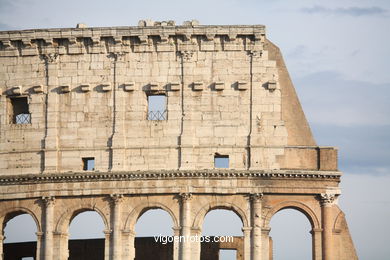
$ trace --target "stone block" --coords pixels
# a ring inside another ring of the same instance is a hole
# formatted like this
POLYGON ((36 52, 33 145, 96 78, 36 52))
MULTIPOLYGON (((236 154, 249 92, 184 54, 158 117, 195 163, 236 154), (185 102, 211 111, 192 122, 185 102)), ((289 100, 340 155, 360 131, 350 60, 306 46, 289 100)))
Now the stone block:
POLYGON ((192 85, 192 90, 197 91, 202 91, 204 88, 204 83, 200 81, 196 81, 198 82, 193 82, 192 85))
POLYGON ((169 83, 169 89, 172 91, 180 91, 181 87, 181 86, 180 82, 173 82, 169 83))
POLYGON ((33 86, 33 92, 37 94, 40 93, 44 93, 45 91, 45 87, 42 85, 36 85, 38 86, 33 86))
POLYGON ((225 89, 225 83, 220 81, 216 82, 214 84, 214 89, 218 91, 221 91, 225 89))
POLYGON ((133 82, 128 82, 123 84, 122 84, 124 92, 125 91, 129 91, 127 92, 131 91, 134 91, 135 89, 135 83, 133 82))
POLYGON ((112 90, 112 87, 110 83, 104 83, 100 84, 101 89, 103 92, 107 92, 112 90))
POLYGON ((92 89, 91 88, 89 84, 81 84, 80 86, 80 90, 83 92, 88 92, 92 89))

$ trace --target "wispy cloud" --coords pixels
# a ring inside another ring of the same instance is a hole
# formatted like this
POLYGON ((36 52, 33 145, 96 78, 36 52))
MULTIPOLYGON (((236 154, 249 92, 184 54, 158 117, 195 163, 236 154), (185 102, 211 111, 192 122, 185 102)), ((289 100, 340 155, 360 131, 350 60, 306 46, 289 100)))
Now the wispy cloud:
POLYGON ((321 6, 312 6, 314 7, 306 8, 302 8, 301 11, 305 13, 314 14, 318 14, 339 15, 360 16, 367 16, 384 15, 388 13, 388 10, 376 6, 368 7, 359 7, 337 8, 329 8, 321 6))

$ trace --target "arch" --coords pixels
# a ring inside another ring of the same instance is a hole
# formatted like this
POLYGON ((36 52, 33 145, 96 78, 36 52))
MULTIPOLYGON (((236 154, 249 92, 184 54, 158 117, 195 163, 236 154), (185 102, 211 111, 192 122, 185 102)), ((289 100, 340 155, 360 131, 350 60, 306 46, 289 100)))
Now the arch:
POLYGON ((192 227, 195 229, 200 229, 203 225, 204 220, 207 213, 211 211, 211 210, 220 209, 230 210, 237 214, 241 220, 244 228, 249 226, 249 222, 247 216, 244 211, 240 207, 233 203, 227 202, 212 202, 203 206, 198 212, 195 216, 192 227))
POLYGON ((276 205, 268 211, 265 217, 263 225, 264 228, 268 228, 271 218, 278 212, 284 209, 294 209, 299 211, 305 215, 308 219, 313 229, 316 228, 320 228, 320 224, 318 219, 316 215, 312 209, 310 207, 303 203, 298 201, 285 201, 276 205))
POLYGON ((35 213, 29 209, 24 207, 12 207, 5 210, 3 211, 6 212, 2 214, 0 218, 2 221, 2 228, 1 232, 3 232, 4 229, 7 222, 13 218, 19 215, 25 214, 29 214, 33 219, 36 224, 37 230, 37 232, 42 232, 42 228, 40 223, 35 213))
POLYGON ((344 219, 345 221, 345 214, 340 210, 335 219, 333 227, 333 230, 340 230, 342 229, 341 224, 342 226, 344 219))
POLYGON ((151 209, 161 209, 167 212, 171 217, 174 225, 173 227, 179 227, 178 219, 175 215, 173 211, 168 207, 162 203, 158 202, 149 202, 148 200, 148 202, 140 204, 133 209, 127 217, 124 226, 124 230, 129 230, 134 231, 135 225, 138 219, 147 211, 151 209))
POLYGON ((56 232, 61 233, 66 233, 66 232, 73 218, 79 214, 86 211, 94 211, 98 213, 102 219, 106 230, 110 230, 109 222, 101 209, 95 205, 87 204, 83 205, 80 205, 69 208, 66 209, 61 215, 56 225, 55 230, 56 232))

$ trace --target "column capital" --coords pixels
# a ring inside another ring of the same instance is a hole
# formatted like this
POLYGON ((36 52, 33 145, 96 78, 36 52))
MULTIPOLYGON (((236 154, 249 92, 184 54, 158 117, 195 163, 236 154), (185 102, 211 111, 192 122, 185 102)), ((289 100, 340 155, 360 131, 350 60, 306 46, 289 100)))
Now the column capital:
POLYGON ((116 205, 122 202, 123 200, 123 194, 110 194, 111 201, 112 201, 114 205, 116 205))
POLYGON ((182 202, 184 202, 188 201, 192 199, 192 193, 180 193, 179 195, 181 199, 182 202))
POLYGON ((58 60, 58 53, 46 53, 48 54, 43 54, 41 55, 41 59, 42 59, 48 64, 52 63, 56 63, 58 60))
POLYGON ((253 193, 251 194, 250 195, 250 200, 253 202, 261 202, 263 198, 264 194, 263 196, 263 193, 253 193))
POLYGON ((107 229, 103 230, 103 233, 106 235, 110 235, 112 232, 112 230, 110 229, 107 229))
POLYGON ((35 233, 38 239, 42 237, 44 234, 44 232, 40 232, 39 231, 35 232, 35 233))
POLYGON ((194 51, 191 51, 185 50, 183 51, 178 51, 179 56, 183 58, 184 61, 191 61, 194 53, 194 51))
POLYGON ((54 206, 55 202, 55 197, 53 196, 44 196, 43 195, 42 200, 44 203, 46 207, 53 206, 54 206))
POLYGON ((250 233, 252 231, 252 227, 242 227, 242 231, 245 235, 245 233, 250 233))
POLYGON ((336 197, 336 194, 332 193, 321 193, 319 196, 320 202, 322 207, 323 206, 331 206, 333 204, 336 197))
POLYGON ((324 230, 321 228, 314 228, 309 232, 312 234, 316 233, 320 233, 324 230))
POLYGON ((269 227, 265 227, 267 228, 263 228, 261 229, 262 233, 269 235, 269 233, 271 230, 271 228, 269 227))
POLYGON ((172 227, 172 229, 174 232, 182 230, 181 229, 181 227, 179 226, 176 226, 172 227))
POLYGON ((108 58, 112 58, 115 62, 122 59, 122 57, 126 54, 123 52, 110 52, 107 56, 108 58))
POLYGON ((258 58, 262 56, 262 51, 252 50, 248 50, 250 51, 247 51, 248 56, 253 57, 254 57, 258 58))

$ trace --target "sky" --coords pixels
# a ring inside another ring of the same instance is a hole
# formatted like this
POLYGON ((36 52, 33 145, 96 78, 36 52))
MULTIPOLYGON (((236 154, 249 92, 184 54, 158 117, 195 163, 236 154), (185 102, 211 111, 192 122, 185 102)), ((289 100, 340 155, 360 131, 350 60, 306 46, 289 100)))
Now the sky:
MULTIPOLYGON (((101 1, 5 0, 0 0, 0 30, 12 30, 38 28, 75 27, 77 23, 84 23, 90 26, 127 26, 136 25, 140 19, 167 20, 175 20, 178 25, 186 20, 197 19, 202 24, 262 24, 267 26, 267 38, 280 47, 304 110, 318 144, 322 146, 335 146, 339 148, 339 168, 344 174, 341 185, 343 193, 340 198, 340 204, 346 215, 351 233, 360 259, 375 260, 389 259, 390 248, 386 243, 390 227, 388 223, 390 216, 390 128, 390 0, 276 0, 272 1, 250 0, 226 0, 126 1, 122 0, 101 1)), ((274 247, 287 242, 274 233, 274 247)), ((279 214, 271 223, 278 227, 284 221, 278 222, 279 214)), ((288 218, 297 220, 301 217, 290 214, 288 218)), ((276 259, 287 259, 285 255, 278 255, 276 259)))

